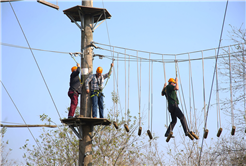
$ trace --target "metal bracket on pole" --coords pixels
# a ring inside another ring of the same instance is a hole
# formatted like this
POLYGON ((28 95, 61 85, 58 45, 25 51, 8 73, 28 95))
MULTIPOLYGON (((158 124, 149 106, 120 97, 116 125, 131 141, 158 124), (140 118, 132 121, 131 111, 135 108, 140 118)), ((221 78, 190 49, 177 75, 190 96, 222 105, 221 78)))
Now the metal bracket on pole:
POLYGON ((83 13, 82 10, 78 10, 80 19, 81 21, 82 31, 84 31, 84 17, 82 13, 83 13))
POLYGON ((102 20, 95 28, 95 25, 92 31, 94 32, 95 29, 102 24, 105 20, 102 20))
MULTIPOLYGON (((90 137, 92 140, 94 138, 97 132, 95 133, 91 136, 90 137)), ((106 126, 104 126, 100 131, 104 130, 106 126)), ((92 132, 93 130, 93 125, 92 127, 92 132)), ((98 132, 99 132, 99 131, 98 130, 98 132)))
POLYGON ((104 22, 104 20, 97 26, 96 26, 101 17, 102 17, 103 13, 102 12, 94 25, 92 29, 92 32, 94 32, 94 30, 103 22, 104 22), (96 28, 95 28, 95 27, 96 27, 96 28))
POLYGON ((72 16, 67 13, 67 15, 70 19, 74 21, 74 23, 82 30, 80 31, 84 31, 84 29, 76 22, 72 16))
POLYGON ((69 128, 71 128, 74 133, 79 139, 80 140, 82 140, 82 132, 81 130, 79 134, 78 131, 74 128, 75 127, 70 125, 69 128))

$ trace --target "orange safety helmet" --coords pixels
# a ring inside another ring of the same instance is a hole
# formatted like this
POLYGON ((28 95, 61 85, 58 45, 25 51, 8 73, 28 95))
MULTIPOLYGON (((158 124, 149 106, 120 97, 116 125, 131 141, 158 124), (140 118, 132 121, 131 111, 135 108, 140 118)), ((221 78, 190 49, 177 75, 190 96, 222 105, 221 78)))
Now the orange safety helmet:
POLYGON ((168 81, 168 82, 172 82, 176 84, 175 80, 172 78, 171 77, 168 81))
POLYGON ((102 67, 98 67, 96 71, 96 72, 101 74, 103 72, 103 68, 102 67))
POLYGON ((77 69, 77 66, 73 66, 71 69, 72 72, 77 69))

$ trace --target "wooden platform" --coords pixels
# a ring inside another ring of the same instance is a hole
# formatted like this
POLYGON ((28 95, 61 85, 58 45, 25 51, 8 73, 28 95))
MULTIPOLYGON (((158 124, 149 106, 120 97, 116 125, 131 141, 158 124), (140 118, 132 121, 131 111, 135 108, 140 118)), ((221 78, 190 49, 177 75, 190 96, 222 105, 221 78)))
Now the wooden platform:
POLYGON ((45 5, 53 8, 59 10, 59 6, 51 3, 44 0, 37 0, 37 2, 38 2, 45 5))
POLYGON ((110 125, 111 123, 108 119, 102 118, 97 118, 81 117, 74 117, 76 118, 62 119, 61 122, 66 124, 67 125, 77 127, 81 125, 94 125, 92 126, 97 125, 110 125))
MULTIPOLYGON (((105 16, 99 16, 105 12, 106 18, 106 19, 110 19, 111 17, 110 13, 105 9, 103 8, 88 7, 86 6, 76 5, 78 6, 75 6, 71 8, 64 10, 63 9, 64 14, 68 15, 68 14, 73 17, 75 21, 81 21, 79 14, 79 11, 81 11, 82 15, 89 15, 93 16, 94 20, 94 22, 98 22, 104 20, 105 18, 105 16)), ((73 22, 74 22, 70 17, 69 17, 72 23, 73 22)))
MULTIPOLYGON (((0 0, 0 2, 9 2, 9 0, 5 0, 0 0)), ((21 0, 10 0, 11 1, 23 1, 21 0)))

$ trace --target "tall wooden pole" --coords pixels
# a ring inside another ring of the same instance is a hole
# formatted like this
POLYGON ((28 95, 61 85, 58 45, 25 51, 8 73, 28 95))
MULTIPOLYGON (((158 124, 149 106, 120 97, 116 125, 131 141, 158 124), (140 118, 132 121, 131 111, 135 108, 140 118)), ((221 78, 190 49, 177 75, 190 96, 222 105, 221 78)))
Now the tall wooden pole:
MULTIPOLYGON (((84 25, 84 31, 81 31, 81 52, 83 52, 83 54, 81 57, 81 68, 84 69, 88 69, 89 74, 85 75, 82 76, 82 79, 86 79, 93 72, 92 55, 92 51, 93 51, 91 47, 88 47, 91 43, 93 40, 93 34, 92 29, 94 21, 93 16, 89 15, 84 15, 84 22, 80 23, 84 25)), ((92 165, 92 140, 90 136, 92 135, 93 126, 89 125, 82 125, 84 126, 80 126, 80 132, 82 127, 82 140, 79 141, 79 166, 88 166, 92 165)), ((85 87, 83 84, 82 91, 80 105, 80 115, 82 115, 85 117, 91 117, 91 105, 90 94, 86 93, 85 87)), ((93 7, 93 0, 82 0, 82 6, 93 7)))

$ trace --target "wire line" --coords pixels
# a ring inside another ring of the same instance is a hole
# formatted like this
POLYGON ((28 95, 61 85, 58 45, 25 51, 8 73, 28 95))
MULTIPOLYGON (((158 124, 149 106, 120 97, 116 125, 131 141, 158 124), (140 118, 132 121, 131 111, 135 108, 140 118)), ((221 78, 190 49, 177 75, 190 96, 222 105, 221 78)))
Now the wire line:
POLYGON ((61 120, 61 117, 55 103, 50 91, 43 75, 37 61, 31 48, 26 36, 22 27, 17 16, 11 3, 9 2, 15 16, 20 27, 23 34, 28 45, 33 57, 38 68, 44 82, 51 98, 58 114, 61 120))
MULTIPOLYGON (((16 105, 9 93, 1 80, 0 81, 1 83, 8 95, 15 107, 22 119, 25 124, 26 126, 27 124, 19 110, 16 105)), ((41 151, 41 152, 43 155, 44 157, 44 155, 43 151, 42 151, 40 146, 34 136, 29 127, 27 125, 27 127, 35 142, 41 151)))
MULTIPOLYGON (((207 123, 208 113, 209 113, 209 109, 211 98, 213 88, 213 84, 216 70, 218 57, 220 48, 221 41, 223 32, 224 25, 226 16, 227 8, 228 4, 228 0, 227 1, 227 3, 226 4, 224 16, 222 26, 220 37, 218 49, 216 58, 215 63, 215 65, 213 75, 212 82, 209 99, 208 104, 206 118, 204 128, 204 133, 206 128, 207 123)), ((198 166, 200 166, 201 157, 203 148, 204 137, 203 136, 202 141, 200 152, 198 164, 198 166)))

